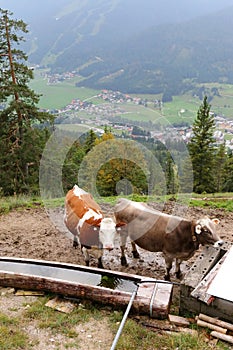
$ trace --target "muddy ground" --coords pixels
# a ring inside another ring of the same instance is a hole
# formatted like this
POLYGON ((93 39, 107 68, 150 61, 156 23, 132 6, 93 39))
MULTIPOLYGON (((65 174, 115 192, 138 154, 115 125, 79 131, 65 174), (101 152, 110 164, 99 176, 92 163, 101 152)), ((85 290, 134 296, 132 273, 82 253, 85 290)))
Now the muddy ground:
MULTIPOLYGON (((72 237, 63 224, 64 208, 59 208, 50 210, 39 207, 33 209, 15 210, 7 214, 0 216, 0 256, 4 256, 47 260, 84 265, 84 260, 79 248, 78 250, 72 247, 72 237)), ((164 273, 164 261, 161 253, 151 253, 139 249, 140 253, 140 259, 134 259, 131 253, 130 244, 128 244, 127 254, 129 267, 121 267, 120 262, 120 251, 119 247, 112 251, 104 254, 103 261, 104 267, 108 269, 141 275, 159 279, 163 279, 164 273)), ((107 324, 102 324, 100 329, 99 325, 93 321, 86 324, 80 325, 81 329, 79 337, 80 341, 79 346, 79 350, 105 350, 109 349, 115 336, 109 330, 107 324)), ((176 208, 177 212, 187 218, 198 218, 204 215, 208 215, 212 218, 216 217, 221 221, 216 230, 222 239, 229 242, 233 242, 233 232, 232 227, 233 217, 233 213, 229 213, 222 210, 197 208, 176 208)), ((43 330, 37 327, 36 321, 24 329, 28 332, 31 343, 35 340, 37 345, 33 346, 33 350, 55 349, 64 350, 73 348, 66 345, 71 341, 60 334, 53 335, 49 329, 43 330)), ((24 310, 26 303, 30 303, 30 300, 23 297, 19 298, 12 295, 7 297, 0 295, 0 311, 8 315, 17 316, 24 310)), ((181 268, 184 273, 189 269, 196 257, 200 252, 201 248, 193 258, 186 262, 182 263, 181 268)), ((165 205, 163 211, 174 214, 174 203, 170 202, 165 205)), ((104 204, 102 207, 105 212, 112 211, 112 206, 104 204)), ((180 292, 176 288, 172 301, 176 302, 180 292)), ((97 267, 97 260, 93 257, 89 266, 97 267)), ((173 281, 176 281, 173 268, 171 275, 173 281)), ((156 203, 149 203, 152 207, 157 208, 156 203)))
MULTIPOLYGON (((15 210, 5 215, 0 216, 0 256, 5 256, 49 260, 84 265, 84 260, 80 250, 72 247, 72 235, 68 232, 63 223, 64 208, 50 209, 52 210, 39 208, 33 209, 15 210)), ((104 253, 103 261, 104 267, 108 269, 141 275, 155 278, 162 279, 164 275, 164 261, 161 253, 151 253, 139 249, 141 258, 139 260, 132 257, 130 243, 127 250, 129 267, 121 267, 120 262, 120 250, 118 246, 114 251, 104 253)), ((217 231, 222 239, 226 241, 233 242, 233 232, 232 228, 233 214, 219 209, 206 209, 193 207, 185 208, 184 216, 187 218, 199 218, 204 215, 208 215, 212 218, 217 217, 221 222, 217 227, 217 231)), ((199 250, 192 259, 182 263, 181 268, 183 272, 186 272, 199 252, 199 250)), ((163 210, 168 213, 174 213, 174 204, 169 202, 165 206, 163 210)), ((112 207, 105 204, 101 208, 106 212, 111 211, 112 207)), ((97 260, 93 257, 90 262, 90 266, 97 266, 97 260)), ((151 206, 156 208, 156 203, 150 203, 151 206)), ((174 275, 174 269, 170 272, 174 275)))

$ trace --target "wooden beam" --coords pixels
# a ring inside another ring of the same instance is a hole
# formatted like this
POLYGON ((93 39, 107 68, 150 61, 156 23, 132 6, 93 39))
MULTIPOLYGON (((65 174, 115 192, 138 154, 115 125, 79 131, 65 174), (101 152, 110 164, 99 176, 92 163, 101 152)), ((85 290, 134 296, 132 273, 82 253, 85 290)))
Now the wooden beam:
POLYGON ((229 335, 223 334, 216 331, 212 331, 211 334, 211 336, 215 337, 219 339, 230 343, 233 344, 233 337, 229 335))
POLYGON ((211 323, 206 322, 202 320, 198 319, 197 321, 197 325, 201 327, 208 328, 216 331, 220 333, 226 334, 227 333, 227 329, 225 329, 216 325, 215 325, 211 323))
POLYGON ((223 328, 225 328, 229 330, 233 331, 233 324, 220 320, 216 318, 211 317, 207 315, 200 313, 202 314, 199 314, 198 318, 201 320, 214 324, 223 328))

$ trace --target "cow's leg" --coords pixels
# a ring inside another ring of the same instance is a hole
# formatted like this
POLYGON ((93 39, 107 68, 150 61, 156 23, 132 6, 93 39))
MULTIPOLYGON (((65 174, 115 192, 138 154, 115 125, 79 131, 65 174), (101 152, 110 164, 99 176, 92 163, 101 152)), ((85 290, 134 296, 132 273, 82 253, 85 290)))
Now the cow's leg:
POLYGON ((125 254, 126 245, 122 245, 120 246, 121 252, 121 265, 124 266, 128 266, 127 260, 125 254))
POLYGON ((139 258, 140 256, 137 250, 136 245, 133 241, 131 241, 132 249, 132 253, 134 258, 139 258))
POLYGON ((73 237, 73 247, 76 248, 79 246, 79 242, 77 237, 75 234, 73 237))
POLYGON ((164 279, 167 281, 170 281, 170 271, 172 267, 173 258, 172 258, 165 256, 166 272, 165 277, 164 275, 164 279))
POLYGON ((125 255, 126 245, 127 237, 127 233, 125 232, 121 232, 121 237, 120 235, 121 241, 121 247, 120 245, 121 253, 121 265, 124 266, 128 266, 127 260, 125 255))
POLYGON ((175 273, 177 278, 179 279, 183 276, 182 275, 181 271, 180 266, 182 262, 182 260, 180 259, 176 259, 176 266, 175 273))
POLYGON ((86 266, 89 266, 90 257, 89 256, 88 249, 82 246, 81 248, 82 254, 83 254, 86 266))
POLYGON ((103 249, 99 249, 97 254, 98 262, 98 268, 104 268, 102 263, 103 249))

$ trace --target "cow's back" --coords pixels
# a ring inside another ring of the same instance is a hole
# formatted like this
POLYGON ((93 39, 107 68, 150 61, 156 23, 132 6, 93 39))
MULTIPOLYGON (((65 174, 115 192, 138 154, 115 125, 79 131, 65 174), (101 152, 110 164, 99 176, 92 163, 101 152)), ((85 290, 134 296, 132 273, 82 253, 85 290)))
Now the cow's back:
POLYGON ((177 243, 183 243, 186 239, 186 226, 188 226, 190 232, 190 226, 188 221, 182 218, 166 214, 140 203, 136 203, 132 201, 124 199, 120 199, 117 206, 115 208, 115 215, 117 223, 120 222, 125 222, 127 227, 128 234, 131 240, 135 242, 139 246, 144 249, 154 252, 161 251, 168 251, 173 253, 173 243, 176 250, 177 243), (182 229, 179 228, 182 224, 182 229))
POLYGON ((91 225, 99 225, 103 216, 101 210, 100 206, 95 202, 91 194, 87 193, 81 189, 76 185, 75 185, 73 189, 69 190, 66 196, 65 201, 65 218, 64 220, 66 225, 70 232, 77 236, 77 228, 80 223, 80 219, 91 225))

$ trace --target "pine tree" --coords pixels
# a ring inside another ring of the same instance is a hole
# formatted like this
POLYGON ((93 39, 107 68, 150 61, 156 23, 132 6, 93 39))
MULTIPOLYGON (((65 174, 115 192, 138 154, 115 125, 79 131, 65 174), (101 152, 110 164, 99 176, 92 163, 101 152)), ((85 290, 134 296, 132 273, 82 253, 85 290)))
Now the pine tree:
POLYGON ((222 192, 224 188, 224 183, 225 169, 225 165, 227 161, 226 149, 225 142, 218 147, 218 148, 215 159, 214 164, 215 171, 214 175, 215 173, 214 179, 215 177, 216 191, 218 192, 222 192))
POLYGON ((223 191, 228 192, 233 192, 233 152, 231 151, 229 151, 227 157, 227 159, 224 166, 224 178, 223 191))
POLYGON ((95 141, 96 143, 97 136, 93 130, 92 129, 88 132, 84 145, 84 149, 86 154, 95 146, 95 141))
POLYGON ((29 177, 31 173, 28 168, 33 166, 38 171, 39 163, 39 156, 43 145, 40 141, 47 135, 46 129, 40 130, 34 127, 46 121, 52 121, 52 117, 46 113, 41 113, 36 105, 39 101, 39 95, 29 88, 28 84, 33 77, 33 71, 26 65, 27 57, 25 53, 19 49, 19 45, 24 41, 23 35, 27 33, 27 25, 21 20, 14 20, 12 16, 13 14, 7 10, 0 9, 0 83, 1 87, 0 92, 0 103, 2 107, 0 114, 0 147, 2 151, 0 158, 0 181, 4 194, 9 194, 27 191, 29 190, 29 177))
POLYGON ((167 189, 167 193, 170 194, 175 194, 177 191, 178 187, 177 168, 170 154, 170 153, 167 154, 166 169, 165 173, 166 175, 167 189))
POLYGON ((199 108, 196 119, 193 124, 193 135, 188 146, 190 155, 192 161, 193 169, 194 192, 199 193, 205 192, 210 193, 215 191, 214 178, 214 169, 215 141, 213 136, 215 124, 214 120, 214 116, 210 112, 210 106, 207 100, 207 96, 205 96, 202 104, 199 108))

